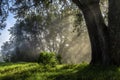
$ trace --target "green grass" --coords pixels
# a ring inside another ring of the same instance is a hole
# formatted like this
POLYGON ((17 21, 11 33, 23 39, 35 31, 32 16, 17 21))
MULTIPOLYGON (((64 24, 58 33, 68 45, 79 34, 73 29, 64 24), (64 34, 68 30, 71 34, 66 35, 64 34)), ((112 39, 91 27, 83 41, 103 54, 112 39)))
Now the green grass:
POLYGON ((57 65, 56 67, 44 66, 40 65, 36 63, 27 63, 24 62, 20 63, 0 63, 0 80, 120 80, 120 67, 111 66, 107 67, 96 65, 98 66, 91 66, 86 64, 70 65, 65 64, 61 65, 57 65))

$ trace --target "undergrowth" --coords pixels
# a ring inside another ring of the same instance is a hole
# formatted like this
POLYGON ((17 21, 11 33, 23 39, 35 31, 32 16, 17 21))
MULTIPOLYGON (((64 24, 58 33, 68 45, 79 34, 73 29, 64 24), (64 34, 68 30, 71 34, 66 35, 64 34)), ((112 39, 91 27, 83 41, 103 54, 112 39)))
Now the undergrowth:
POLYGON ((42 66, 44 65, 40 65, 37 63, 26 63, 22 62, 24 63, 0 63, 0 80, 120 80, 120 68, 115 66, 109 66, 107 67, 98 65, 94 66, 93 66, 86 64, 69 65, 69 64, 56 65, 55 67, 52 67, 48 65, 42 66))

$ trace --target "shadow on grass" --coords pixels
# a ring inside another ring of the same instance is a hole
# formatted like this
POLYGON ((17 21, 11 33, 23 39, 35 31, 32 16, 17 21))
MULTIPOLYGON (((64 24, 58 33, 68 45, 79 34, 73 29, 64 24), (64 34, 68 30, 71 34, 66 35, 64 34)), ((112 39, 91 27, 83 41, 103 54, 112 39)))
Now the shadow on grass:
POLYGON ((0 67, 6 66, 10 66, 14 64, 12 63, 10 63, 0 62, 0 67))
POLYGON ((0 62, 0 67, 9 66, 10 66, 14 64, 14 65, 17 64, 27 64, 24 62, 15 63, 9 62, 0 62))
POLYGON ((118 67, 112 66, 108 67, 102 66, 97 66, 99 65, 95 66, 88 65, 86 66, 82 66, 81 68, 81 66, 74 69, 73 72, 67 73, 63 73, 56 75, 52 75, 48 77, 48 80, 50 79, 51 80, 51 79, 54 80, 120 80, 120 72, 118 67), (74 70, 79 70, 76 72, 74 72, 74 70))

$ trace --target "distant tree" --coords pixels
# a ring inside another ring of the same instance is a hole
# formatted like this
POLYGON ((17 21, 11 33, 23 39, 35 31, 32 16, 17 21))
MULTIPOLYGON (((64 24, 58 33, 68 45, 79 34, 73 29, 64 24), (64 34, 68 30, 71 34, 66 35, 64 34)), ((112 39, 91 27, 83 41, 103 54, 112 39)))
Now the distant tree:
MULTIPOLYGON (((32 17, 31 15, 26 17, 26 18, 22 20, 18 20, 14 26, 9 30, 11 35, 10 41, 11 40, 13 43, 15 48, 16 47, 13 52, 17 51, 15 52, 17 53, 12 55, 16 57, 17 58, 18 56, 18 60, 21 60, 23 58, 23 56, 27 56, 31 57, 29 56, 35 57, 31 59, 35 59, 36 56, 37 58, 37 54, 42 51, 46 51, 58 53, 61 53, 62 48, 60 48, 65 46, 65 41, 66 43, 67 38, 64 37, 67 37, 67 33, 66 35, 65 31, 67 27, 61 26, 59 23, 59 26, 54 27, 56 23, 57 25, 59 22, 60 21, 64 19, 64 16, 66 16, 68 13, 64 14, 59 15, 53 14, 52 15, 48 12, 49 15, 48 16, 44 16, 39 14, 39 15, 32 14, 32 17), (60 18, 61 15, 65 15, 62 17, 60 18), (24 53, 23 55, 19 55, 23 53, 24 53), (45 23, 49 22, 48 24, 45 23), (56 15, 56 17, 55 17, 54 15, 56 15), (54 16, 54 20, 53 17, 53 15, 54 16), (22 58, 20 58, 21 56, 22 58), (50 18, 50 21, 49 20, 50 18), (20 52, 17 52, 18 51, 20 52)), ((70 16, 72 14, 74 13, 69 13, 70 16)), ((63 22, 62 24, 63 26, 65 22, 63 22)), ((26 60, 30 60, 30 61, 32 60, 28 59, 26 60)), ((70 9, 66 10, 69 11, 69 10, 70 9)), ((14 59, 16 58, 11 58, 14 59)), ((66 11, 65 9, 64 11, 66 11)), ((24 57, 25 58, 27 57, 24 57)))
POLYGON ((2 56, 4 61, 9 62, 10 61, 11 53, 10 54, 11 50, 10 52, 12 46, 10 42, 5 42, 1 48, 1 50, 2 56))

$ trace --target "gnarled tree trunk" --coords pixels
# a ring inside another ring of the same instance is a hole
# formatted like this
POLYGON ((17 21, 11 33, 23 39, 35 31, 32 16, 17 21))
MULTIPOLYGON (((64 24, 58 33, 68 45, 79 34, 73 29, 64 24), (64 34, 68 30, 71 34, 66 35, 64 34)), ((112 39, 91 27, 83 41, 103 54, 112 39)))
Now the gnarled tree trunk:
POLYGON ((92 51, 92 57, 91 64, 109 64, 110 60, 109 51, 109 39, 107 27, 104 22, 104 20, 102 16, 99 4, 99 0, 73 0, 74 3, 82 10, 86 23, 90 39, 92 51))
POLYGON ((111 45, 110 43, 111 48, 110 51, 111 49, 111 54, 112 60, 115 66, 116 65, 120 65, 120 0, 109 0, 109 15, 108 19, 109 25, 110 39, 110 41, 111 45))

